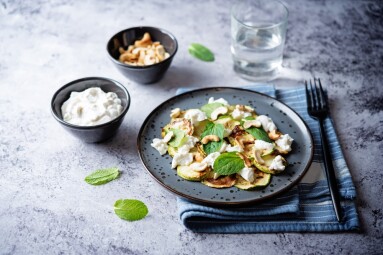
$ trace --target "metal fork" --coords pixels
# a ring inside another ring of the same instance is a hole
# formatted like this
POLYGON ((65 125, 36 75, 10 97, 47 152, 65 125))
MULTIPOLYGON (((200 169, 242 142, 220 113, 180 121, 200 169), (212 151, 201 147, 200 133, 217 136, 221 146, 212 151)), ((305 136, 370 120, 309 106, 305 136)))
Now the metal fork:
POLYGON ((318 120, 320 128, 320 135, 322 142, 322 152, 327 180, 330 192, 331 197, 335 212, 338 222, 341 222, 341 209, 339 193, 338 191, 335 173, 331 158, 330 151, 328 144, 328 140, 325 132, 324 125, 324 120, 328 117, 329 109, 326 96, 323 90, 320 79, 314 78, 314 85, 310 79, 309 84, 305 80, 306 95, 308 107, 308 112, 311 117, 318 120))

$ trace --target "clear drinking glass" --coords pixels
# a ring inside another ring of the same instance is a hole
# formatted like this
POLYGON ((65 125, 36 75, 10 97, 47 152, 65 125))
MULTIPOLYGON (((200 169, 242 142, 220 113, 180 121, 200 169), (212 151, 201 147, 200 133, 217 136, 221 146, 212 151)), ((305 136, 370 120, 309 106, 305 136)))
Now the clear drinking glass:
POLYGON ((231 11, 231 50, 234 63, 234 69, 241 77, 252 80, 261 81, 265 81, 275 79, 282 64, 283 50, 285 41, 288 13, 286 6, 279 1, 273 0, 240 0, 235 3, 231 11))

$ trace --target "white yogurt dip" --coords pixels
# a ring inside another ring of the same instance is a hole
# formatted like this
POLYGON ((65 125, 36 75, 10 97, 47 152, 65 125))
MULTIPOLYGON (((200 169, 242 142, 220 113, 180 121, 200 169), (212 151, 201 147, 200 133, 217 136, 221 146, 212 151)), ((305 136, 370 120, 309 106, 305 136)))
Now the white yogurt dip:
POLYGON ((80 92, 72 92, 69 99, 63 103, 61 108, 63 120, 71 124, 82 126, 93 126, 105 123, 114 119, 120 115, 123 109, 121 102, 116 93, 112 92, 108 92, 106 93, 97 87, 93 87, 80 92))

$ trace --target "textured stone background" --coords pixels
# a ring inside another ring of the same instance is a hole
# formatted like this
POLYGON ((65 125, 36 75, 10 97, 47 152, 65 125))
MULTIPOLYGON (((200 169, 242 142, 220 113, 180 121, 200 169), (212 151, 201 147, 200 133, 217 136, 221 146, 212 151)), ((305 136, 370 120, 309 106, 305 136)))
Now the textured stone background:
POLYGON ((358 190, 358 209, 363 228, 360 233, 223 235, 195 234, 185 229, 178 220, 175 197, 154 182, 144 169, 136 151, 137 132, 144 119, 154 107, 173 95, 179 86, 239 86, 250 84, 233 73, 230 52, 230 36, 229 1, 180 1, 164 2, 151 0, 145 1, 1 1, 0 3, 0 175, 0 254, 213 254, 219 250, 224 254, 257 254, 383 254, 383 208, 382 204, 383 184, 382 160, 383 100, 383 5, 381 1, 291 1, 287 3, 290 13, 284 60, 284 70, 280 78, 273 83, 280 87, 296 85, 313 76, 319 76, 329 91, 331 110, 346 159, 358 190), (85 144, 72 137, 55 122, 50 113, 50 101, 54 92, 65 83, 85 76, 105 76, 122 82, 132 95, 132 105, 117 136, 104 144, 85 144), (122 76, 111 64, 105 50, 107 40, 116 32, 129 26, 150 25, 164 28, 174 33, 179 43, 179 51, 166 76, 159 83, 147 86, 135 84, 122 76), (135 198, 145 201, 151 213, 145 220, 131 223, 123 221, 114 215, 113 202, 120 198, 135 198), (117 166, 124 172, 119 180, 104 186, 95 187, 87 185, 83 180, 84 176, 97 168, 117 166), (201 42, 215 51, 216 61, 212 63, 199 62, 188 55, 187 46, 193 42, 201 42))

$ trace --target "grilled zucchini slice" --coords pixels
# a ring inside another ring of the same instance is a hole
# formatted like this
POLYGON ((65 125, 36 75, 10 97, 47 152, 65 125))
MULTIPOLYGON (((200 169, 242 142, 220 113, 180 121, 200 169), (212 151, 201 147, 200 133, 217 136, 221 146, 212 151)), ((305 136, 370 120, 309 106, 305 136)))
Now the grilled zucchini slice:
POLYGON ((269 185, 269 184, 271 180, 271 174, 265 173, 261 171, 256 171, 255 174, 256 176, 254 181, 253 182, 249 182, 237 174, 237 182, 234 186, 240 189, 245 190, 250 190, 258 188, 263 188, 269 185))
POLYGON ((208 170, 202 171, 196 171, 192 170, 189 166, 178 166, 177 169, 177 175, 186 180, 191 181, 200 181, 206 176, 209 171, 208 170))

